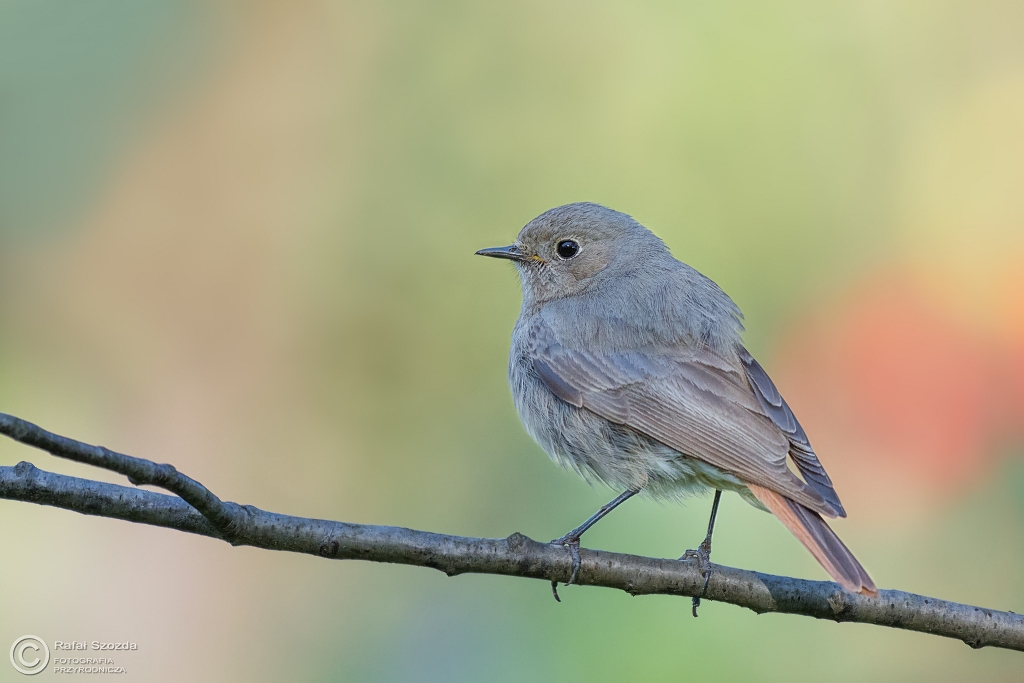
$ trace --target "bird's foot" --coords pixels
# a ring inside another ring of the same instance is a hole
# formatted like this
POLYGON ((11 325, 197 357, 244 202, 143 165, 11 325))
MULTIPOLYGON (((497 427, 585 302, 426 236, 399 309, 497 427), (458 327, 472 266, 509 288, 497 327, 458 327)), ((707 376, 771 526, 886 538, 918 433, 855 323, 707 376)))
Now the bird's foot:
MULTIPOLYGON (((567 586, 572 585, 577 579, 581 563, 579 550, 580 546, 580 537, 569 534, 560 538, 552 540, 550 543, 557 547, 568 547, 571 557, 571 571, 569 580, 563 585, 567 586)), ((557 591, 557 581, 552 581, 551 584, 553 595, 556 601, 560 601, 557 591)))
POLYGON ((696 549, 688 549, 679 559, 680 561, 690 559, 696 559, 701 575, 704 579, 701 591, 699 595, 692 598, 692 613, 695 618, 698 616, 697 609, 700 604, 701 598, 705 593, 707 589, 713 566, 710 560, 711 546, 711 540, 709 535, 696 549))

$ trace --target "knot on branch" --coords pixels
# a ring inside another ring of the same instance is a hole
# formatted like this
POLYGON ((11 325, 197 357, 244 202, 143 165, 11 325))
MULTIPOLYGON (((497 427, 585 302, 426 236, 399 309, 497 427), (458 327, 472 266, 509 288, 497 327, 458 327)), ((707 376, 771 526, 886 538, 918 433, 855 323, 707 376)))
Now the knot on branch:
MULTIPOLYGON (((171 490, 178 481, 179 474, 175 467, 169 464, 145 463, 150 466, 135 466, 125 473, 129 481, 134 485, 152 485, 171 490)), ((101 447, 106 456, 115 456, 113 452, 101 447)))
POLYGON ((251 516, 250 506, 244 506, 230 502, 222 502, 210 520, 218 530, 224 540, 235 546, 241 544, 240 540, 250 526, 251 516))
POLYGON ((519 532, 515 532, 507 537, 506 541, 508 548, 512 551, 518 551, 524 544, 530 540, 528 537, 519 532))
POLYGON ((850 606, 843 591, 837 590, 832 593, 828 599, 828 604, 833 614, 835 620, 839 622, 843 620, 843 616, 850 606))
POLYGON ((22 461, 14 466, 14 472, 18 477, 29 478, 35 475, 39 470, 30 462, 26 461, 22 461))
POLYGON ((332 539, 328 539, 319 545, 318 550, 318 556, 326 558, 336 558, 340 549, 340 543, 336 540, 332 539))

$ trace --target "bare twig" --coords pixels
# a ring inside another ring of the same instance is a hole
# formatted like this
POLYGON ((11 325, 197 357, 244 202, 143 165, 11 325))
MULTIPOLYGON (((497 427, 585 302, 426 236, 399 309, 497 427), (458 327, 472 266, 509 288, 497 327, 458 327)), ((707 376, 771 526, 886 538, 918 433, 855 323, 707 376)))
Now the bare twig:
MULTIPOLYGON (((467 538, 394 527, 361 525, 283 515, 220 500, 206 488, 167 465, 161 465, 55 435, 27 422, 0 412, 0 433, 58 456, 126 474, 133 483, 155 485, 173 492, 174 496, 46 472, 25 461, 13 467, 0 467, 0 498, 48 505, 87 514, 158 526, 225 540, 233 544, 310 554, 333 559, 355 559, 430 567, 452 576, 463 573, 487 573, 557 581, 567 581, 571 570, 569 555, 563 549, 516 534, 504 539, 467 538)), ((871 623, 960 639, 975 648, 990 646, 1024 651, 1024 616, 960 604, 893 590, 882 590, 876 600, 844 591, 833 583, 776 576, 716 565, 703 595, 704 580, 695 562, 660 559, 582 549, 578 584, 617 588, 633 595, 663 594, 702 598, 746 607, 758 613, 773 612, 796 614, 843 622, 871 623)))

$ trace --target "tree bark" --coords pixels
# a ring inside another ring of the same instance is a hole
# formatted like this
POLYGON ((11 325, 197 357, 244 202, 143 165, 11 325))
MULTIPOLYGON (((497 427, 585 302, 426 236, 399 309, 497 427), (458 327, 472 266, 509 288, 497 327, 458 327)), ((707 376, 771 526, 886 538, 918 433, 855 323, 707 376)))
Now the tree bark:
MULTIPOLYGON (((451 576, 466 573, 486 573, 554 581, 568 581, 572 561, 567 550, 516 533, 502 539, 460 537, 396 527, 363 525, 290 516, 221 500, 201 484, 166 466, 55 435, 18 418, 0 413, 0 432, 20 442, 45 450, 51 454, 124 474, 132 483, 158 486, 176 494, 171 495, 46 472, 25 461, 13 467, 0 466, 0 498, 52 506, 87 514, 168 528, 260 548, 309 554, 332 559, 355 559, 435 568, 451 576)), ((678 561, 583 549, 577 584, 621 589, 633 595, 659 594, 695 597, 738 605, 760 613, 773 612, 795 614, 836 621, 876 624, 959 639, 975 648, 990 646, 1024 651, 1024 616, 941 600, 895 590, 881 590, 878 599, 846 592, 834 583, 791 578, 714 565, 706 591, 701 592, 704 581, 695 560, 678 561)))

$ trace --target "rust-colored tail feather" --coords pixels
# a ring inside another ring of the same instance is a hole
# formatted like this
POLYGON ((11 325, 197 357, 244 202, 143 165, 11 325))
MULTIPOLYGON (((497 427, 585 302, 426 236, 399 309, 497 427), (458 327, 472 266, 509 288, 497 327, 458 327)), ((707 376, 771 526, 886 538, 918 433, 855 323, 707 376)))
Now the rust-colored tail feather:
POLYGON ((819 514, 768 489, 754 485, 747 485, 751 491, 805 546, 834 580, 847 590, 873 597, 878 597, 877 588, 865 570, 819 514))

